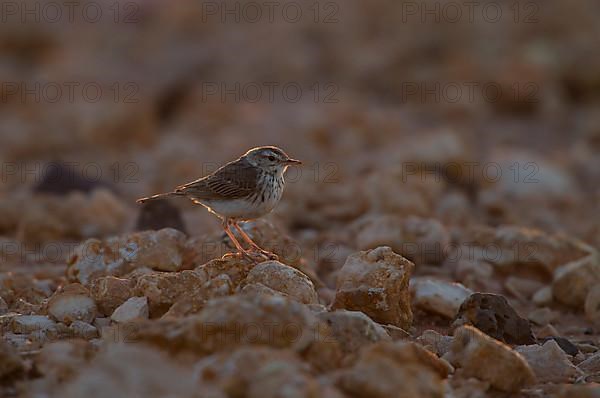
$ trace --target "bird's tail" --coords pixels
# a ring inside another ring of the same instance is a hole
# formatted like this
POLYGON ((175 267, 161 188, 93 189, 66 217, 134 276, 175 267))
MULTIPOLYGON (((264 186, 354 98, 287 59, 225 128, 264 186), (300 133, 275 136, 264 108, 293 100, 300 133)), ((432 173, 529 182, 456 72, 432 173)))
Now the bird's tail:
POLYGON ((147 197, 141 198, 136 200, 136 203, 146 203, 146 202, 165 198, 171 196, 178 196, 183 194, 179 192, 166 192, 168 193, 163 193, 154 195, 147 197))

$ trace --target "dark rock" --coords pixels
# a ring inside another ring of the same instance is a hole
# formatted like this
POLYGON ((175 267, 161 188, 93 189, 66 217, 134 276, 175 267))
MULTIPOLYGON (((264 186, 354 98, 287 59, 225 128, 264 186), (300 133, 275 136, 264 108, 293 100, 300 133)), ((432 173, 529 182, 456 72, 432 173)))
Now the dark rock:
POLYGON ((39 182, 33 188, 34 193, 47 193, 57 195, 65 195, 73 191, 79 191, 88 193, 99 187, 106 187, 110 188, 108 184, 102 181, 94 176, 86 177, 85 173, 77 170, 73 167, 63 163, 57 162, 51 162, 44 165, 44 172, 39 182))
POLYGON ((513 344, 522 345, 535 344, 536 340, 531 329, 529 321, 519 316, 515 310, 511 307, 505 297, 499 295, 487 293, 474 293, 463 302, 455 319, 453 325, 455 327, 465 324, 473 325, 483 332, 496 339, 504 342, 508 344, 513 344))
POLYGON ((173 228, 185 233, 187 232, 179 209, 171 204, 168 200, 158 199, 159 200, 149 201, 141 205, 142 206, 137 219, 136 226, 136 230, 140 231, 149 230, 159 230, 165 228, 173 228))

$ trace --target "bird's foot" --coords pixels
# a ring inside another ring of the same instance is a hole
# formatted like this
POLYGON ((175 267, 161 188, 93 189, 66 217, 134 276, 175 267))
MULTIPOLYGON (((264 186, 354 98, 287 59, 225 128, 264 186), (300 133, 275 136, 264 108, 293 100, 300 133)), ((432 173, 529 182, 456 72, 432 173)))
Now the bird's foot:
POLYGON ((252 253, 244 251, 242 252, 236 252, 226 253, 220 258, 225 259, 232 257, 237 257, 243 259, 249 260, 250 262, 254 263, 258 260, 253 256, 252 257, 252 253))
POLYGON ((273 260, 277 261, 279 260, 279 256, 273 253, 258 247, 254 248, 254 246, 251 250, 255 253, 261 256, 262 256, 268 260, 273 260))

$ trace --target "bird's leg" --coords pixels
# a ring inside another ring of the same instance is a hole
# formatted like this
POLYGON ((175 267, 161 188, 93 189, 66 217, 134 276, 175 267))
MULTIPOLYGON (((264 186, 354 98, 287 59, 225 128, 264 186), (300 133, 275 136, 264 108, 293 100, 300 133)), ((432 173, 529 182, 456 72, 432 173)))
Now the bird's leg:
POLYGON ((244 240, 250 245, 253 250, 258 252, 270 259, 277 260, 278 260, 278 256, 273 253, 263 249, 258 246, 243 230, 237 223, 238 222, 232 222, 232 224, 236 229, 244 240))
POLYGON ((240 244, 235 237, 233 233, 230 228, 230 220, 225 218, 223 221, 222 225, 225 232, 228 236, 240 254, 241 254, 245 257, 253 261, 255 260, 250 256, 250 255, 240 244))

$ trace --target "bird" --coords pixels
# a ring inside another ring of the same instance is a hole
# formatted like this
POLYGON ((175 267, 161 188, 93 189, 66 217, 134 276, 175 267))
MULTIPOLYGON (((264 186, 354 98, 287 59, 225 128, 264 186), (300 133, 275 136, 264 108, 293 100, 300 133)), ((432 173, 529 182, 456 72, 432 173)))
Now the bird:
POLYGON ((214 172, 191 182, 178 186, 172 191, 138 199, 136 203, 142 203, 174 196, 181 196, 189 198, 196 204, 202 205, 209 211, 221 219, 222 227, 239 253, 247 258, 253 259, 253 255, 257 254, 268 259, 277 259, 276 255, 258 246, 240 226, 238 222, 245 222, 259 218, 271 212, 281 199, 285 184, 284 175, 288 167, 294 165, 302 165, 301 161, 291 158, 280 148, 273 146, 261 146, 250 149, 237 159, 225 164, 214 172), (232 227, 237 230, 242 239, 249 245, 249 250, 244 249, 233 233, 232 227))

